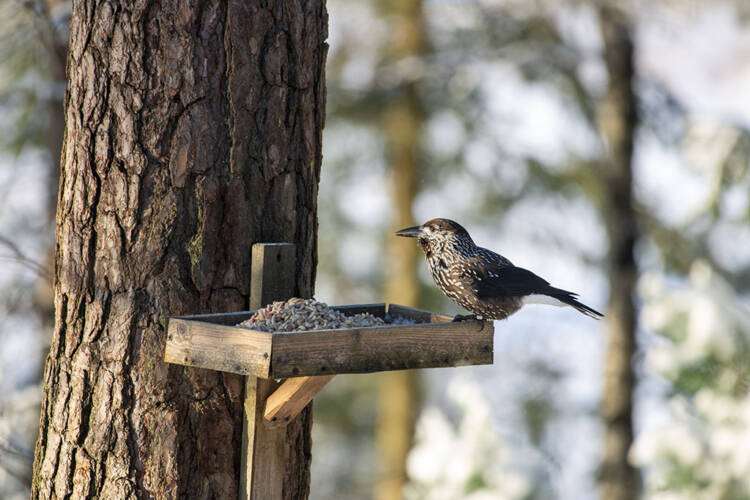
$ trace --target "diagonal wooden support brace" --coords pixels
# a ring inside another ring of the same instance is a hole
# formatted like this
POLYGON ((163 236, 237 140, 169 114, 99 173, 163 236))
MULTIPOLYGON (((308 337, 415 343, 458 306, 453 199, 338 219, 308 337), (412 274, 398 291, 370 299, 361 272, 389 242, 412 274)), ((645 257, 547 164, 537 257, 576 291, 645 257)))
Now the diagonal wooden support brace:
POLYGON ((264 418, 265 424, 270 427, 277 427, 284 426, 296 417, 310 402, 325 385, 332 379, 334 375, 299 377, 286 379, 265 401, 264 418))

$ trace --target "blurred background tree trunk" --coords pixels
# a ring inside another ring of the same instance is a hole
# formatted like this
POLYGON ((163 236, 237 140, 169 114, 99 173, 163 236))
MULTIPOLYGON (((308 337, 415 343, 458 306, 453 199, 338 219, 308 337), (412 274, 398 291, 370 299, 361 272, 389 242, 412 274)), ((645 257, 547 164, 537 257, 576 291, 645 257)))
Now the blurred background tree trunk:
MULTIPOLYGON (((40 24, 44 25, 39 29, 44 43, 49 55, 49 82, 53 90, 49 95, 46 101, 47 124, 44 145, 48 154, 47 169, 47 182, 46 205, 49 227, 54 228, 60 173, 61 151, 65 129, 64 100, 63 90, 66 86, 65 68, 67 55, 68 38, 63 35, 68 32, 55 24, 59 21, 54 18, 51 13, 65 4, 68 0, 47 0, 36 5, 44 10, 36 14, 40 24)), ((34 304, 44 330, 50 332, 54 323, 54 288, 53 283, 55 250, 52 236, 49 237, 50 244, 43 263, 46 274, 39 276, 34 293, 34 304)), ((45 338, 49 338, 50 334, 45 332, 45 338)))
MULTIPOLYGON (((392 89, 393 94, 384 108, 382 119, 390 175, 394 230, 415 225, 412 208, 417 192, 417 181, 419 177, 420 143, 424 118, 416 75, 406 70, 409 59, 417 62, 425 50, 421 0, 391 0, 386 5, 390 31, 383 65, 398 75, 398 85, 392 89)), ((374 491, 374 500, 398 500, 402 498, 402 489, 407 481, 406 460, 412 445, 419 395, 418 372, 410 370, 384 373, 380 375, 378 420, 376 426, 376 441, 378 450, 379 472, 374 491)), ((387 255, 386 264, 385 301, 415 307, 420 305, 420 287, 417 271, 419 250, 414 241, 393 236, 393 232, 388 233, 386 247, 387 255)))
POLYGON ((638 232, 636 214, 632 197, 632 167, 634 138, 638 120, 633 84, 634 80, 633 45, 627 18, 623 13, 612 8, 602 7, 599 11, 604 47, 604 56, 608 77, 609 87, 600 111, 600 124, 606 141, 608 154, 601 169, 604 193, 603 210, 609 244, 609 265, 610 295, 605 319, 608 335, 608 343, 604 366, 604 391, 601 408, 605 426, 604 449, 599 478, 603 498, 607 500, 633 499, 639 497, 640 483, 637 471, 628 461, 628 453, 634 438, 632 406, 636 381, 632 364, 636 348, 636 310, 634 304, 637 270, 633 252, 638 232))
MULTIPOLYGON (((328 18, 323 4, 316 1, 270 7, 255 3, 178 6, 168 2, 138 6, 80 1, 73 5, 68 63, 69 75, 57 225, 54 334, 44 376, 45 393, 35 458, 32 498, 237 498, 242 421, 242 377, 169 365, 162 361, 168 315, 245 309, 248 305, 251 244, 260 241, 291 241, 297 245, 296 296, 312 297, 316 262, 316 207, 325 101, 324 69, 328 18)), ((308 409, 288 429, 291 455, 285 483, 285 498, 306 498, 309 484, 311 414, 308 409)))

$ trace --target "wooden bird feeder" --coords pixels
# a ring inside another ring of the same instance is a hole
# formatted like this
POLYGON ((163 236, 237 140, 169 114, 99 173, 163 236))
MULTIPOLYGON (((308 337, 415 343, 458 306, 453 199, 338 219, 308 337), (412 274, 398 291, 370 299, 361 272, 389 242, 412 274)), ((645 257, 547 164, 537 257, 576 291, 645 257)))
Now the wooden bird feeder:
MULTIPOLYGON (((164 361, 182 365, 247 375, 245 402, 244 448, 240 498, 280 498, 284 467, 284 426, 298 415, 322 388, 337 374, 370 373, 382 371, 489 364, 493 362, 493 323, 473 320, 454 322, 452 317, 400 305, 380 303, 337 306, 332 308, 348 315, 368 313, 381 318, 397 315, 412 320, 414 324, 293 332, 268 333, 235 326, 253 315, 255 311, 171 317, 169 322, 164 361)), ((284 300, 293 296, 294 244, 276 244, 257 244, 253 246, 252 267, 251 308, 257 309, 275 300, 284 300)))

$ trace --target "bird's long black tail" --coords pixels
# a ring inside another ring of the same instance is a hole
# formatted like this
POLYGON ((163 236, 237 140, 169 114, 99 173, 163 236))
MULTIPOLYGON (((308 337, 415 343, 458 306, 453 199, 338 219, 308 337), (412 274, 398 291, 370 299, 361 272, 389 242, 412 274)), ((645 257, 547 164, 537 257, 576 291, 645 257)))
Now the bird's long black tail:
POLYGON ((543 292, 544 294, 554 298, 574 308, 583 314, 598 320, 602 318, 603 314, 577 300, 577 294, 564 290, 550 287, 548 291, 543 292))

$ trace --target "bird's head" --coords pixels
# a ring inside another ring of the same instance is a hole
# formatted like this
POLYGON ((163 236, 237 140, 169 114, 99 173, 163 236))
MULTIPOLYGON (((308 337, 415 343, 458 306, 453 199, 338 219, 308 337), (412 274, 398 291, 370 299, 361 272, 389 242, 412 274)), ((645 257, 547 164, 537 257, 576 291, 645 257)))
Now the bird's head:
POLYGON ((434 251, 456 250, 469 249, 474 246, 474 243, 466 230, 458 223, 449 219, 440 218, 436 218, 426 222, 421 225, 403 229, 395 233, 399 236, 416 238, 420 247, 428 257, 434 251))

